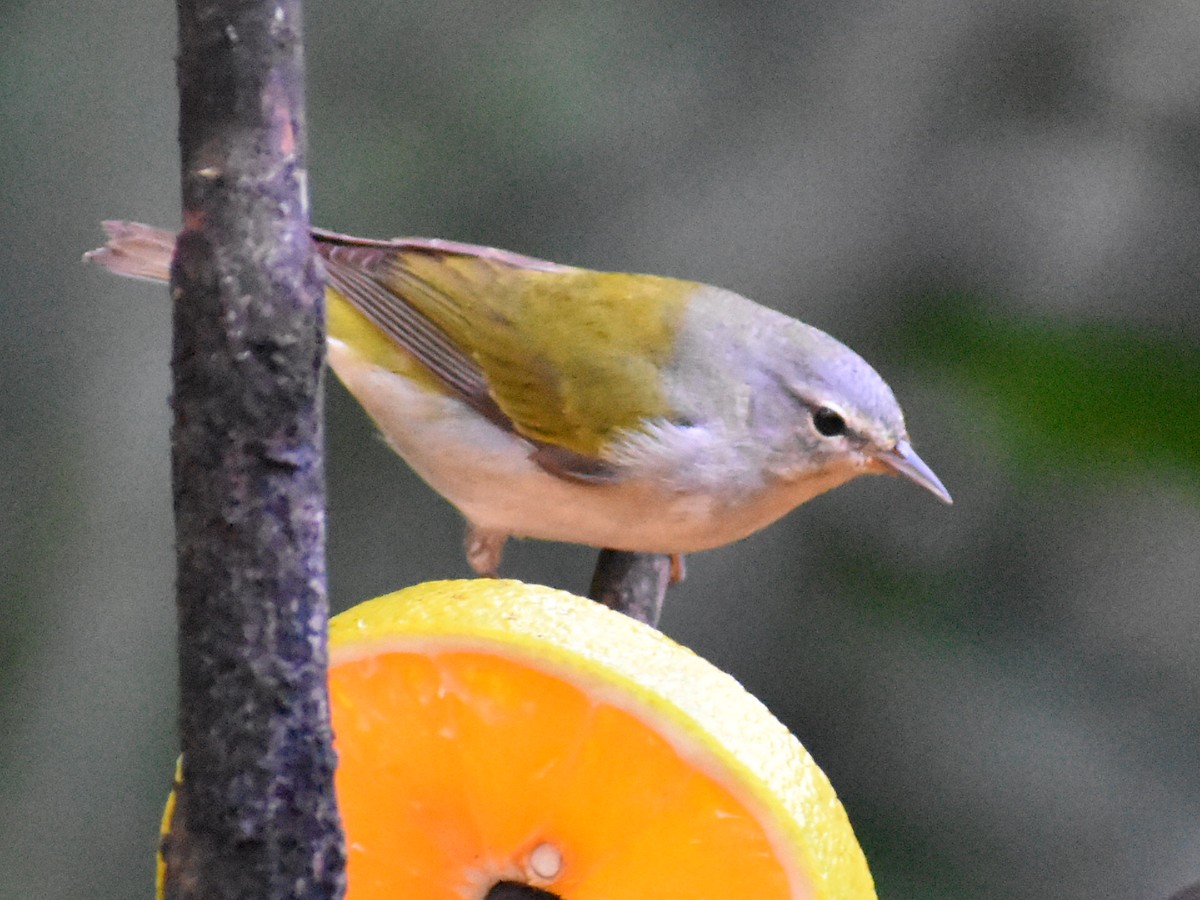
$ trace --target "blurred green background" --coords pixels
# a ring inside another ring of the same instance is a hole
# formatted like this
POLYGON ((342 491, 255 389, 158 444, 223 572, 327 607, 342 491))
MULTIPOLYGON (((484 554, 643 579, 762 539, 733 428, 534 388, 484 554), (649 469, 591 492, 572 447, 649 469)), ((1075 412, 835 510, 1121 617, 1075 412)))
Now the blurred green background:
MULTIPOLYGON (((424 234, 487 243, 574 264, 681 276, 728 286, 834 333, 878 366, 904 404, 916 446, 957 498, 951 509, 896 479, 864 479, 808 504, 774 527, 735 546, 690 558, 689 579, 670 596, 663 628, 738 677, 794 729, 832 778, 864 843, 883 898, 1162 898, 1200 875, 1200 169, 1200 6, 1188 0, 932 0, 909 3, 616 0, 612 3, 350 1, 308 6, 310 180, 317 223, 364 235, 424 234)), ((173 7, 169 3, 6 0, 0 8, 0 574, 0 898, 149 897, 157 820, 175 756, 172 561, 167 434, 169 311, 163 288, 119 281, 78 263, 108 217, 178 223, 173 7)), ((421 579, 465 575, 459 518, 391 455, 338 384, 329 388, 330 575, 335 608, 421 579)), ((527 542, 510 549, 505 574, 582 591, 590 579, 591 551, 527 542)))

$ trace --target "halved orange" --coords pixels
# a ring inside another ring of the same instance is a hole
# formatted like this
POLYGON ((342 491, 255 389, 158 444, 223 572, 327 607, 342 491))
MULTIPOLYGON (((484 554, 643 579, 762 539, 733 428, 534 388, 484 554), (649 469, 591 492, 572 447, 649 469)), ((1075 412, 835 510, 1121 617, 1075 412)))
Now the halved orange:
POLYGON ((565 900, 699 900, 703 898, 874 898, 872 880, 843 808, 822 772, 790 733, 731 678, 650 628, 583 598, 518 582, 484 579, 423 584, 365 603, 334 618, 331 624, 331 704, 339 764, 335 783, 348 841, 348 900, 403 897, 427 900, 484 900, 523 884, 565 900))
POLYGON ((864 900, 876 897, 871 877, 846 815, 826 777, 794 737, 733 679, 654 630, 595 603, 563 592, 509 580, 429 582, 364 603, 330 621, 330 696, 339 765, 335 784, 348 843, 348 900, 551 900, 783 900, 789 898, 864 900))

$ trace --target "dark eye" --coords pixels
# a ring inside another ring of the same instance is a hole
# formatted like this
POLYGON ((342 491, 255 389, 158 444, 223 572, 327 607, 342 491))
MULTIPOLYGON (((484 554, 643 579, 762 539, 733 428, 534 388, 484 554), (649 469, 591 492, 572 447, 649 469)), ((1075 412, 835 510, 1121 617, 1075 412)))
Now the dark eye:
POLYGON ((832 437, 844 434, 846 430, 846 422, 842 416, 828 407, 822 407, 813 412, 813 425, 822 436, 832 437))

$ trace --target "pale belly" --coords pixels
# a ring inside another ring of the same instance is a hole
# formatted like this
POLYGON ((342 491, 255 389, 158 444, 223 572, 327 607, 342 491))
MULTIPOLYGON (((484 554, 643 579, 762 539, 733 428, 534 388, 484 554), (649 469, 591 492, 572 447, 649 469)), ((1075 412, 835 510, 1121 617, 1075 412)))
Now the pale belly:
POLYGON ((751 534, 806 500, 861 473, 849 471, 745 494, 683 491, 636 479, 597 484, 569 480, 549 473, 530 460, 531 444, 493 425, 458 400, 431 391, 399 375, 368 366, 337 339, 329 339, 330 366, 374 420, 390 444, 425 481, 457 507, 473 526, 490 532, 640 552, 687 553, 723 545, 751 534))

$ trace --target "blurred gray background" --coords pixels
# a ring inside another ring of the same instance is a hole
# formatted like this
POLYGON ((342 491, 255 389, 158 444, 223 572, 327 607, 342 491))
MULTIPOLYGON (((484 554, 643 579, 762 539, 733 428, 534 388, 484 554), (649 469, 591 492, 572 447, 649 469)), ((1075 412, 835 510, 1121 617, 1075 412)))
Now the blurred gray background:
MULTIPOLYGON (((843 796, 884 898, 1160 898, 1200 877, 1200 249, 1200 6, 1192 0, 915 0, 909 3, 614 0, 596 3, 349 0, 308 6, 310 170, 315 221, 368 236, 424 234, 482 242, 589 267, 671 274, 728 286, 834 333, 877 365, 904 403, 916 445, 957 498, 951 509, 896 479, 865 479, 811 502, 774 527, 733 547, 691 557, 688 580, 670 596, 663 629, 737 676, 799 734, 843 796)), ((175 757, 171 524, 167 443, 169 311, 164 288, 119 281, 78 263, 108 217, 178 223, 173 5, 167 3, 5 0, 0 8, 0 568, 0 898, 150 897, 157 821, 175 757)), ((466 575, 458 516, 387 451, 353 401, 329 383, 330 582, 336 608, 422 579, 466 575)), ((505 574, 581 591, 589 583, 591 551, 527 542, 510 549, 505 574)))

